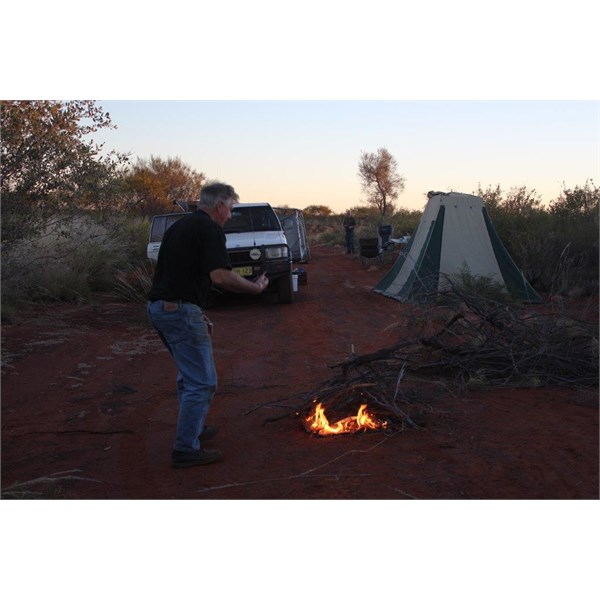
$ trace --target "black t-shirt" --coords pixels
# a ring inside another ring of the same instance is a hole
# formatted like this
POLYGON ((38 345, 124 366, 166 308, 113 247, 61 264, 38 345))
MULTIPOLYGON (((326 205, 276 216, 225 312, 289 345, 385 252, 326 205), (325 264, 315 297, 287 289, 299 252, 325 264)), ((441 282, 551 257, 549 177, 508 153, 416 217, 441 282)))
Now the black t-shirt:
POLYGON ((202 307, 206 306, 211 287, 210 272, 219 268, 231 269, 231 263, 226 248, 226 239, 222 228, 202 210, 198 210, 192 214, 179 219, 165 233, 160 248, 152 287, 148 295, 149 300, 183 301, 193 303, 202 307))

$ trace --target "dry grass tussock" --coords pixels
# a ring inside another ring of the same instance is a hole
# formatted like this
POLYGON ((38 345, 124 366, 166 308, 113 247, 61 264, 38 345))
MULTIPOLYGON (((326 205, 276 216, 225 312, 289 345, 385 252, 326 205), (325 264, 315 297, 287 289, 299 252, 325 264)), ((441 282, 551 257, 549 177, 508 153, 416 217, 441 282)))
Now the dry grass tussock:
POLYGON ((92 216, 81 216, 49 225, 39 237, 21 241, 2 255, 2 291, 3 319, 8 308, 30 303, 65 301, 75 301, 90 302, 93 292, 113 290, 116 272, 129 269, 133 265, 143 263, 148 233, 148 223, 142 219, 118 216, 100 221, 92 216))

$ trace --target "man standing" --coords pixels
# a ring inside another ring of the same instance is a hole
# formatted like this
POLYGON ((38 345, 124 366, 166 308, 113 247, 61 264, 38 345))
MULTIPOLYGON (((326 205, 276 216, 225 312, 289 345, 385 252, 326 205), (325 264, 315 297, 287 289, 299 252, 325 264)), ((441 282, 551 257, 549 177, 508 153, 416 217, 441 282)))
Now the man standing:
POLYGON ((345 230, 346 242, 347 253, 352 254, 354 253, 354 230, 356 223, 351 211, 347 211, 345 217, 343 221, 343 225, 345 230))
POLYGON ((226 248, 226 239, 222 227, 231 216, 232 206, 239 198, 232 186, 221 183, 213 183, 202 188, 197 211, 180 219, 167 230, 161 244, 152 286, 148 296, 148 316, 165 346, 171 354, 178 369, 177 388, 179 407, 176 435, 172 453, 172 466, 177 467, 188 467, 212 463, 221 457, 220 451, 203 449, 203 443, 217 434, 217 427, 205 426, 205 420, 217 386, 217 377, 211 342, 212 325, 203 311, 213 284, 231 292, 261 294, 268 286, 269 280, 264 273, 253 282, 245 279, 231 270, 231 264, 226 248))

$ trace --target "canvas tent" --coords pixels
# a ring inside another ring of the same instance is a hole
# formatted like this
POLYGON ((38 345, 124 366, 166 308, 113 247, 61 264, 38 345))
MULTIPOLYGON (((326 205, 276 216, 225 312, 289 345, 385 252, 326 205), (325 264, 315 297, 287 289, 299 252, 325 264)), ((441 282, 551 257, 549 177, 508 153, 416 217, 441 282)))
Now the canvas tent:
POLYGON ((302 211, 295 209, 276 209, 279 218, 287 241, 292 254, 292 260, 295 262, 309 262, 310 254, 302 211))
POLYGON ((543 301, 527 281, 510 256, 498 236, 486 210, 482 199, 476 196, 454 192, 429 192, 428 201, 416 231, 394 265, 382 280, 375 286, 374 291, 402 302, 421 302, 426 300, 427 296, 448 286, 448 281, 465 270, 474 276, 489 277, 494 281, 503 284, 514 299, 526 302, 537 303, 543 301))

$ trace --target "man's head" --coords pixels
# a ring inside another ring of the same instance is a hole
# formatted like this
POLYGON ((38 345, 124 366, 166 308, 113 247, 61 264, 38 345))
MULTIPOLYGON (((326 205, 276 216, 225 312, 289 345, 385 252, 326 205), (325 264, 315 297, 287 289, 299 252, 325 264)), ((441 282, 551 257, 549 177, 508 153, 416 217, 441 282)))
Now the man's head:
POLYGON ((222 226, 231 216, 231 209, 234 203, 238 201, 239 197, 232 186, 220 182, 216 182, 203 187, 200 194, 200 200, 198 208, 208 213, 212 219, 222 226))

